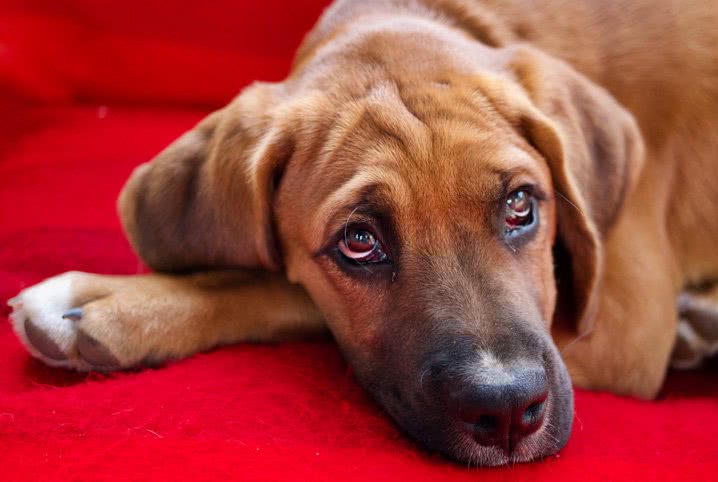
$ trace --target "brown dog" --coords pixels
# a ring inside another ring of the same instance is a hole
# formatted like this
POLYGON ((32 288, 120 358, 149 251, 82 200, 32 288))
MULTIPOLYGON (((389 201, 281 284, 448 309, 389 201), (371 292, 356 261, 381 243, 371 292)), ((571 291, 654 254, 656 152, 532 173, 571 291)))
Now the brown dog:
MULTIPOLYGON (((56 367, 111 370, 182 357, 217 345, 248 340, 272 340, 330 329, 361 382, 406 431, 430 448, 470 463, 493 464, 530 460, 557 451, 568 439, 572 418, 572 392, 566 365, 576 385, 651 398, 660 389, 675 342, 678 323, 676 300, 680 292, 713 282, 718 276, 717 158, 718 138, 718 4, 714 1, 654 1, 357 0, 336 2, 301 46, 290 78, 279 84, 255 84, 133 174, 119 200, 120 213, 130 240, 143 261, 161 274, 125 277, 67 273, 30 288, 11 301, 15 329, 32 354, 56 367)), ((717 318, 713 303, 683 295, 682 305, 688 316, 676 354, 684 364, 693 364, 716 348, 706 335, 717 318)))

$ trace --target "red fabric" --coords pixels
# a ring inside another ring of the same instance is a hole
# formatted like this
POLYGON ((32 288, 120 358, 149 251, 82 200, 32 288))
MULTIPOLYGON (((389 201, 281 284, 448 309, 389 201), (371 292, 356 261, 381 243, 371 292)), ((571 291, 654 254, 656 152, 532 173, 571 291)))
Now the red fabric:
POLYGON ((0 84, 30 98, 51 101, 63 101, 96 99, 159 103, 176 102, 216 105, 225 103, 244 85, 255 80, 280 80, 287 74, 290 57, 328 0, 264 0, 260 1, 224 0, 205 1, 129 0, 110 2, 90 0, 1 0, 0 9, 0 84))
MULTIPOLYGON (((108 376, 80 374, 49 368, 30 358, 4 321, 0 325, 0 480, 229 480, 466 480, 715 480, 718 469, 718 378, 715 371, 673 374, 660 400, 650 403, 598 393, 577 392, 574 434, 563 452, 542 462, 499 469, 469 469, 424 452, 401 434, 355 383, 335 347, 328 342, 233 346, 173 363, 163 368, 108 376)), ((5 105, 0 114, 0 301, 48 276, 70 269, 109 273, 136 273, 140 266, 121 233, 114 206, 117 193, 132 167, 152 156, 206 113, 209 107, 225 101, 252 78, 279 78, 287 69, 291 51, 317 15, 323 1, 203 2, 184 4, 155 0, 108 2, 68 0, 19 0, 0 4, 0 82, 5 105)), ((1 307, 0 318, 6 318, 9 309, 1 307)))

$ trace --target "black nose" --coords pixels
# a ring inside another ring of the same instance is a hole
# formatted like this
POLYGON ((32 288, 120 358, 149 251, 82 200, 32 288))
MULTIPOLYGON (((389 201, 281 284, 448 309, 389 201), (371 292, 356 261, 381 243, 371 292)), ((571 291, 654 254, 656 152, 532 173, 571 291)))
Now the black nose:
POLYGON ((459 416, 479 444, 486 446, 498 446, 509 452, 523 438, 537 431, 543 423, 546 403, 548 395, 548 383, 543 369, 523 369, 510 372, 480 374, 479 382, 455 394, 454 400, 457 404, 459 416))

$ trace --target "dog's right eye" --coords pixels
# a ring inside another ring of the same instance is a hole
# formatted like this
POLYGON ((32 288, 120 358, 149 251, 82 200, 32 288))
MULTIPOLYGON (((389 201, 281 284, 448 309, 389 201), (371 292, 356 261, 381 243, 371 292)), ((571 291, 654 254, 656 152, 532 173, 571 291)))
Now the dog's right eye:
POLYGON ((512 231, 530 225, 533 219, 533 201, 531 195, 524 189, 520 189, 511 193, 507 198, 505 202, 506 207, 505 218, 505 222, 507 231, 512 231))
POLYGON ((349 226, 345 230, 337 245, 339 252, 347 259, 359 264, 365 264, 384 263, 390 260, 381 242, 373 232, 367 228, 359 226, 349 226))
POLYGON ((540 195, 536 195, 534 190, 529 185, 515 190, 508 194, 505 199, 502 212, 503 236, 504 240, 511 244, 513 251, 521 243, 531 240, 530 235, 535 232, 538 225, 538 203, 540 199, 540 195))

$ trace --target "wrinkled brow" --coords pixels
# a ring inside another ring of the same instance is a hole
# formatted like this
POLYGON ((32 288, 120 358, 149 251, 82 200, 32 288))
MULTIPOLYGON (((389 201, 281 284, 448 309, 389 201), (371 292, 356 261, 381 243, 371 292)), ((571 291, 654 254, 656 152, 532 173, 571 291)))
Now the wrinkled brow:
POLYGON ((362 187, 345 197, 340 204, 335 205, 331 207, 332 213, 327 216, 324 226, 322 240, 351 223, 364 222, 364 223, 373 224, 378 221, 385 222, 390 218, 391 203, 382 196, 378 195, 381 191, 381 185, 377 183, 372 183, 362 187))

